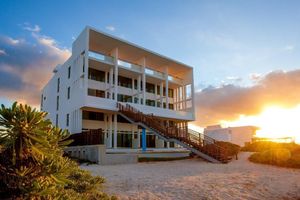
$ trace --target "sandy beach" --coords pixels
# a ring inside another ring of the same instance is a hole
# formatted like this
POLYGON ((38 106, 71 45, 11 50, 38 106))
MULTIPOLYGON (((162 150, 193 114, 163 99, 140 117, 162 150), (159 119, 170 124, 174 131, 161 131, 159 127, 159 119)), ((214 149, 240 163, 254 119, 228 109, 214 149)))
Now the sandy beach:
POLYGON ((97 165, 82 166, 82 168, 89 170, 95 175, 99 175, 105 177, 107 181, 104 185, 104 191, 110 194, 116 195, 121 199, 162 199, 166 200, 175 199, 185 200, 192 199, 224 199, 228 200, 245 199, 300 199, 300 169, 290 169, 252 163, 247 160, 249 153, 240 153, 239 160, 235 160, 228 164, 213 164, 195 158, 186 160, 162 162, 154 162, 133 164, 121 165, 101 166, 97 165))

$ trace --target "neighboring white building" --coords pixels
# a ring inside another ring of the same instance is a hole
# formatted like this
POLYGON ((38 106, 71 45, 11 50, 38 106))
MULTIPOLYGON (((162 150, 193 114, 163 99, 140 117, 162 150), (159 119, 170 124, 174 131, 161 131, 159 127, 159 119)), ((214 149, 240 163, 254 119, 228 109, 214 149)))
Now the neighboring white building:
MULTIPOLYGON (((140 130, 137 125, 131 124, 119 115, 116 105, 117 102, 126 102, 146 114, 152 114, 159 119, 164 120, 179 127, 185 127, 189 121, 195 120, 194 109, 194 95, 193 68, 189 66, 123 40, 99 31, 91 27, 86 27, 72 44, 72 55, 65 63, 55 68, 54 73, 51 79, 43 89, 41 99, 41 110, 48 112, 50 120, 60 128, 67 129, 72 133, 78 133, 85 130, 102 128, 107 136, 105 141, 107 148, 140 148, 140 130)), ((147 132, 147 146, 154 147, 168 147, 169 144, 157 138, 149 132, 147 132)))
POLYGON ((240 146, 244 146, 245 144, 246 143, 251 142, 254 137, 256 133, 257 127, 253 126, 247 126, 233 127, 223 128, 219 125, 215 125, 213 126, 209 126, 204 129, 204 134, 216 140, 234 143, 240 146))

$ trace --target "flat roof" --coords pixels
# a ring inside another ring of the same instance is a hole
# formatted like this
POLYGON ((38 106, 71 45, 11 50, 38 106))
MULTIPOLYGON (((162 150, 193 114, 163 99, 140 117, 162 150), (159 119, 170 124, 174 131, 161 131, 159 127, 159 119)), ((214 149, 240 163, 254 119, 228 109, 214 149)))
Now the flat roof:
POLYGON ((139 59, 146 57, 146 66, 153 69, 163 72, 165 67, 168 66, 168 70, 170 75, 180 76, 180 74, 194 68, 190 66, 152 51, 140 46, 125 40, 103 32, 98 30, 93 27, 88 26, 86 27, 89 32, 90 38, 89 42, 89 46, 90 50, 99 52, 107 55, 114 49, 118 47, 119 51, 119 58, 132 63, 138 64, 139 59))

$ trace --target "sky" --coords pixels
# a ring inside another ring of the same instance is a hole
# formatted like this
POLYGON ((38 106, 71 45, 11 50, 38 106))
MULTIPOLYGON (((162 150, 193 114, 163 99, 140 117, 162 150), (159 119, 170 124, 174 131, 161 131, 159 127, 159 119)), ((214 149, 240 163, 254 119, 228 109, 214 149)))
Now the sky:
POLYGON ((202 126, 216 123, 222 120, 232 120, 237 118, 241 115, 254 115, 260 112, 269 103, 292 107, 298 105, 300 101, 300 25, 300 1, 253 0, 249 1, 239 0, 216 1, 210 0, 205 1, 197 0, 161 0, 151 1, 141 0, 119 1, 112 0, 108 1, 93 0, 38 1, 26 0, 28 1, 0 0, 0 103, 7 105, 14 101, 24 102, 38 107, 41 88, 45 85, 50 78, 54 67, 58 64, 64 62, 70 55, 72 43, 87 24, 96 28, 187 64, 194 67, 195 84, 196 88, 197 123, 202 126))

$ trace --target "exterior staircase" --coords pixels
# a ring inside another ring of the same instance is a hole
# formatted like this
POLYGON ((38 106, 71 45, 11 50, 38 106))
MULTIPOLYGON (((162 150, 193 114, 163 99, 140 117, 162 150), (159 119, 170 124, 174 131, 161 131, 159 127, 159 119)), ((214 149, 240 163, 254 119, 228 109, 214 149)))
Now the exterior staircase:
POLYGON ((182 128, 174 127, 167 127, 161 123, 159 119, 152 115, 147 115, 141 112, 128 104, 124 105, 121 103, 117 103, 117 107, 120 115, 130 122, 138 125, 146 129, 150 130, 160 138, 164 140, 169 142, 173 142, 189 150, 200 157, 210 162, 217 163, 226 163, 230 161, 230 158, 227 153, 226 149, 218 145, 216 140, 196 131, 190 130, 186 127, 182 128))

